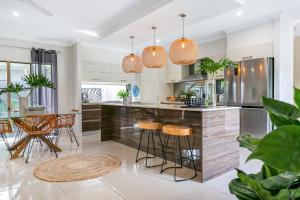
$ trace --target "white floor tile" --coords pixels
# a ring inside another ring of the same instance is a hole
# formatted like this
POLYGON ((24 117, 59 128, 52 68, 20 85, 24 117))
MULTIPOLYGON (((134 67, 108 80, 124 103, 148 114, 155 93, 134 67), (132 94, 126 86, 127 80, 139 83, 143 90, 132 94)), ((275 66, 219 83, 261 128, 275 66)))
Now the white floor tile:
MULTIPOLYGON (((63 183, 50 183, 37 179, 32 173, 35 166, 47 160, 55 159, 54 153, 49 151, 45 145, 41 146, 37 143, 34 148, 27 165, 23 157, 15 160, 9 160, 9 155, 1 142, 0 145, 0 200, 31 199, 36 199, 75 200, 79 199, 86 200, 154 200, 202 200, 223 200, 236 199, 229 192, 228 185, 231 180, 237 176, 234 170, 201 184, 198 179, 177 183, 173 181, 173 170, 171 169, 160 175, 160 167, 156 168, 146 168, 144 161, 135 162, 136 150, 121 144, 112 141, 100 142, 99 132, 83 133, 84 136, 77 134, 80 145, 78 148, 75 142, 71 143, 67 135, 62 135, 59 145, 64 152, 58 153, 59 157, 81 153, 98 153, 107 154, 118 158, 122 162, 120 168, 111 173, 99 178, 83 181, 63 183)), ((248 150, 241 150, 241 164, 240 168, 248 172, 255 172, 260 169, 261 163, 257 161, 251 161, 245 164, 244 162, 249 154, 248 150)), ((178 171, 178 176, 185 177, 194 173, 190 169, 184 168, 178 171)), ((156 160, 155 163, 160 163, 161 160, 156 160)), ((174 164, 169 161, 168 165, 174 164)))

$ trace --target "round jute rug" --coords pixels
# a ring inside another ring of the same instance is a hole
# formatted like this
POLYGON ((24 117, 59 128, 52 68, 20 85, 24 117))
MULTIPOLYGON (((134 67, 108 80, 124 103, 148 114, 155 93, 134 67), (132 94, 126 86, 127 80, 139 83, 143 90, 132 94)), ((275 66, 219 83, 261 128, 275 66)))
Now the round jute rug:
POLYGON ((34 169, 33 174, 38 178, 45 181, 52 182, 65 182, 85 180, 95 178, 102 176, 111 172, 119 167, 121 163, 119 159, 113 157, 108 155, 94 154, 77 154, 44 162, 34 169))

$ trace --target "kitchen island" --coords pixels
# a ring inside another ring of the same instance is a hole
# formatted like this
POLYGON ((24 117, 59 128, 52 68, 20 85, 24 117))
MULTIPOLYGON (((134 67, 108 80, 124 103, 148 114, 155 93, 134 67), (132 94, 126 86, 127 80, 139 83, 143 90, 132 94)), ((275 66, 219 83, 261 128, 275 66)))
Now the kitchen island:
MULTIPOLYGON (((140 134, 138 130, 135 126, 138 121, 147 119, 159 121, 164 124, 174 124, 187 126, 193 128, 193 135, 190 139, 192 144, 193 152, 197 170, 201 181, 203 182, 231 170, 239 165, 239 146, 236 139, 240 132, 240 112, 239 107, 226 107, 226 106, 202 108, 183 108, 177 105, 149 104, 129 104, 125 105, 116 103, 102 103, 101 106, 101 141, 112 140, 137 149, 140 134)), ((167 159, 173 161, 174 144, 171 145, 168 152, 166 152, 167 159)), ((159 142, 156 137, 155 143, 157 156, 162 157, 159 146, 159 142)), ((142 141, 141 150, 146 151, 147 142, 146 137, 142 141)), ((182 151, 183 156, 188 156, 187 151, 184 147, 182 151)), ((188 163, 185 164, 188 168, 188 163)))

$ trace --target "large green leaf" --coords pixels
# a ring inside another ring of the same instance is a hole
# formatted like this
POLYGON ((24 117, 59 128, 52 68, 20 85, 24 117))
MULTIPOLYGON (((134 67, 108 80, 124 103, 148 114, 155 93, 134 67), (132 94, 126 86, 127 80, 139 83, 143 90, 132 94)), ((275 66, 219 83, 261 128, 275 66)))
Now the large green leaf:
POLYGON ((22 85, 17 83, 15 84, 9 84, 6 88, 2 88, 0 91, 0 95, 7 93, 15 93, 17 94, 21 92, 26 91, 26 88, 22 85))
POLYGON ((265 189, 272 190, 277 190, 286 189, 300 177, 299 174, 291 173, 286 172, 286 173, 281 174, 274 176, 269 177, 261 181, 260 182, 265 189))
POLYGON ((270 118, 274 126, 278 128, 279 127, 286 125, 296 125, 300 126, 300 121, 297 119, 288 118, 281 115, 276 115, 272 113, 269 113, 270 118))
POLYGON ((55 89, 55 87, 54 83, 50 81, 47 77, 41 74, 37 74, 33 73, 31 74, 25 75, 22 79, 25 83, 33 89, 44 87, 48 88, 55 89))
POLYGON ((270 191, 264 189, 260 183, 260 181, 246 174, 246 173, 242 171, 237 169, 238 174, 237 174, 241 181, 243 183, 247 185, 256 193, 260 200, 261 199, 267 199, 271 197, 271 195, 270 191))
POLYGON ((262 97, 264 108, 270 113, 272 113, 278 116, 282 116, 287 118, 296 119, 300 118, 300 111, 296 106, 280 101, 271 98, 263 97, 262 97))
POLYGON ((244 135, 240 135, 237 139, 241 147, 246 148, 252 152, 256 149, 257 146, 260 141, 261 140, 257 138, 253 138, 250 134, 242 134, 244 135))
POLYGON ((261 171, 262 179, 266 179, 266 178, 278 175, 280 172, 280 171, 272 167, 267 165, 268 164, 264 164, 261 169, 261 171))
POLYGON ((295 103, 298 107, 299 109, 300 107, 300 89, 294 87, 294 99, 295 103))
POLYGON ((268 165, 282 171, 300 172, 300 126, 290 125, 286 126, 283 126, 273 131, 264 137, 259 143, 257 147, 248 158, 247 160, 258 159, 262 161, 268 165))
POLYGON ((284 190, 280 190, 280 192, 275 196, 269 199, 272 200, 299 200, 300 198, 300 190, 298 189, 294 189, 290 191, 291 195, 291 198, 290 198, 288 189, 282 189, 284 190))
POLYGON ((259 198, 257 194, 247 185, 246 184, 241 182, 239 178, 232 180, 229 185, 229 189, 231 194, 235 195, 239 200, 259 200, 259 198))

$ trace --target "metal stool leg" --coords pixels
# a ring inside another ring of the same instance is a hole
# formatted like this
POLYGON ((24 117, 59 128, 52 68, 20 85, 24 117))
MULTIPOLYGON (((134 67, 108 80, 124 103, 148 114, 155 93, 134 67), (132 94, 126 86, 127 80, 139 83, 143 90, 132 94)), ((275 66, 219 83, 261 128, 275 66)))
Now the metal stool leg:
POLYGON ((151 132, 152 141, 152 145, 155 158, 156 157, 156 153, 154 141, 154 138, 153 133, 154 135, 153 130, 149 131, 151 132))
POLYGON ((70 131, 74 138, 76 143, 77 143, 78 148, 79 146, 79 144, 75 133, 73 129, 73 127, 69 127, 70 131))
POLYGON ((194 175, 191 179, 197 176, 197 172, 195 163, 194 158, 192 151, 192 150, 188 136, 186 136, 189 148, 191 156, 191 158, 193 165, 195 174, 194 175))
POLYGON ((163 145, 160 132, 159 131, 158 129, 157 132, 161 146, 161 148, 163 156, 163 161, 164 159, 163 164, 166 164, 167 160, 166 162, 166 155, 165 154, 163 145))
MULTIPOLYGON (((165 156, 167 154, 169 139, 169 135, 167 135, 165 139, 165 146, 164 144, 165 148, 164 150, 165 156)), ((163 161, 162 166, 161 164, 161 169, 160 173, 161 173, 167 169, 168 168, 163 169, 163 165, 165 165, 163 163, 166 162, 166 156, 165 159, 163 161)))
POLYGON ((71 143, 73 143, 72 134, 71 134, 69 129, 68 128, 67 126, 66 130, 67 128, 67 132, 69 136, 71 143))
POLYGON ((143 137, 144 131, 142 128, 140 131, 140 138, 139 142, 138 149, 136 157, 136 162, 138 162, 141 158, 140 159, 138 158, 140 150, 141 142, 143 137))

